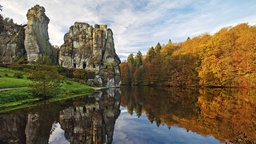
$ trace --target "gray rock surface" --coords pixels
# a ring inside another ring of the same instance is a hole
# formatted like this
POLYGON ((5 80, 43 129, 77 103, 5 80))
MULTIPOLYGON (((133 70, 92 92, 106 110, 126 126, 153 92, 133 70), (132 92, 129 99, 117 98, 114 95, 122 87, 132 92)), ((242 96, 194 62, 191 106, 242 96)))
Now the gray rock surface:
POLYGON ((37 60, 40 56, 45 55, 52 57, 53 51, 53 49, 49 41, 48 31, 48 27, 49 19, 45 14, 45 8, 38 5, 37 5, 28 10, 27 15, 27 21, 28 19, 27 26, 25 32, 25 39, 24 43, 27 54, 27 58, 30 63, 32 63, 37 60))
POLYGON ((17 61, 22 58, 26 58, 26 52, 24 46, 24 40, 25 34, 24 29, 22 26, 15 24, 14 24, 12 20, 7 18, 8 19, 3 20, 2 25, 2 30, 0 34, 0 63, 6 64, 10 64, 17 61))
POLYGON ((59 64, 64 67, 71 68, 75 68, 84 69, 88 70, 95 71, 97 78, 88 80, 88 84, 100 86, 115 87, 120 85, 120 67, 119 69, 120 60, 117 55, 115 51, 113 35, 112 29, 107 29, 107 25, 97 25, 97 24, 93 27, 86 23, 77 22, 72 26, 71 26, 69 31, 64 37, 64 44, 60 47, 59 64), (109 82, 110 79, 113 82, 109 82))

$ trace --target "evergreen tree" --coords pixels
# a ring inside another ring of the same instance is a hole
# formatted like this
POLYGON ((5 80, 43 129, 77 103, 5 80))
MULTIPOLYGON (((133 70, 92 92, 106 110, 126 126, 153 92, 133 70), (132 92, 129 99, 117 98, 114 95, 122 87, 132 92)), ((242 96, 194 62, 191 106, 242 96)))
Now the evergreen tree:
POLYGON ((137 54, 135 57, 135 63, 137 67, 139 67, 143 65, 142 60, 142 54, 139 50, 137 54))
POLYGON ((147 55, 148 60, 150 63, 155 56, 155 51, 153 47, 152 47, 148 50, 147 55))
POLYGON ((156 48, 155 46, 155 51, 156 55, 160 55, 161 49, 162 48, 160 44, 161 43, 157 43, 156 48))

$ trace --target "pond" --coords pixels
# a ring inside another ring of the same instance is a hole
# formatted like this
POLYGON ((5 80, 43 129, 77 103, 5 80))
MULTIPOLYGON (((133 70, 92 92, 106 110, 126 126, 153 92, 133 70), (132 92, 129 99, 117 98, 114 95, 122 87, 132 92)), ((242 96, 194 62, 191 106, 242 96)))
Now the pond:
POLYGON ((78 144, 91 143, 137 144, 141 144, 145 143, 150 144, 167 144, 171 143, 186 144, 190 144, 207 143, 211 144, 226 143, 256 143, 256 93, 252 90, 224 89, 187 89, 171 88, 165 89, 161 88, 139 87, 122 87, 117 89, 110 89, 102 91, 98 91, 91 95, 54 103, 43 104, 39 106, 9 112, 0 114, 0 143, 13 143, 22 144, 26 143, 37 144, 78 144))

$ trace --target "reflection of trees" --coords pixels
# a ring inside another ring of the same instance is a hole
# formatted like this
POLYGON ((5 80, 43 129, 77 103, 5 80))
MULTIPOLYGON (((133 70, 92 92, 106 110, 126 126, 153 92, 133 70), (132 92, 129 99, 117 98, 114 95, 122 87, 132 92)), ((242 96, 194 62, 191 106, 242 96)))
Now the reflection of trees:
POLYGON ((156 89, 148 87, 143 87, 139 88, 123 88, 122 91, 122 95, 121 104, 122 106, 126 106, 130 114, 134 111, 139 115, 143 112, 145 112, 149 120, 149 121, 154 122, 153 121, 157 123, 157 125, 163 124, 172 125, 172 121, 175 121, 175 117, 172 116, 177 116, 187 118, 191 117, 195 115, 197 111, 196 104, 197 99, 196 95, 194 95, 192 90, 187 90, 185 91, 178 88, 177 89, 175 88, 168 91, 161 89, 156 90, 156 89))
POLYGON ((200 107, 200 116, 198 119, 201 126, 207 128, 203 130, 210 134, 211 134, 223 141, 228 140, 232 142, 237 142, 242 141, 246 143, 249 143, 256 140, 256 112, 255 114, 256 108, 256 102, 255 91, 249 91, 221 90, 215 91, 211 90, 205 91, 200 91, 200 95, 198 99, 198 103, 200 107))
POLYGON ((221 141, 228 141, 234 143, 238 142, 247 143, 251 143, 256 142, 256 102, 255 91, 251 91, 231 89, 226 89, 194 90, 182 90, 174 88, 167 90, 161 89, 147 88, 122 88, 122 94, 121 105, 126 107, 130 113, 136 112, 139 117, 143 111, 150 122, 155 122, 157 126, 166 124, 169 127, 176 125, 201 134, 202 135, 212 135, 221 141))

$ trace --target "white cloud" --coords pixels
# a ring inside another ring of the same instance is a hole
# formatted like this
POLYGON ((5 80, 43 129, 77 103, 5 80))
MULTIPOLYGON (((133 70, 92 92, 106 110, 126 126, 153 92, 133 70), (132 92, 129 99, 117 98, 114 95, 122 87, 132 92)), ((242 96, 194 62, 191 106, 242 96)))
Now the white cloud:
POLYGON ((68 1, 56 0, 18 0, 0 0, 1 5, 3 5, 3 10, 2 15, 13 18, 15 22, 22 24, 26 23, 26 14, 27 10, 36 4, 46 7, 46 15, 50 18, 49 33, 51 43, 55 45, 61 45, 63 42, 63 36, 68 31, 70 26, 76 21, 86 22, 92 25, 96 23, 105 23, 113 30, 114 34, 115 44, 117 53, 123 56, 129 53, 135 53, 139 50, 145 53, 150 46, 154 46, 158 42, 163 43, 167 43, 170 38, 175 42, 184 41, 188 36, 192 37, 206 32, 213 33, 220 29, 221 27, 229 25, 235 25, 242 22, 249 22, 249 24, 255 25, 256 21, 256 17, 254 15, 256 12, 256 3, 252 0, 242 1, 226 0, 228 1, 214 0, 207 1, 199 0, 183 0, 185 1, 175 0, 171 1, 167 0, 128 0, 124 1, 110 0, 72 0, 68 1))
POLYGON ((64 144, 70 144, 70 142, 66 140, 65 136, 64 132, 65 133, 63 129, 61 128, 60 123, 53 123, 51 132, 48 142, 50 144, 61 144, 59 143, 64 144))

